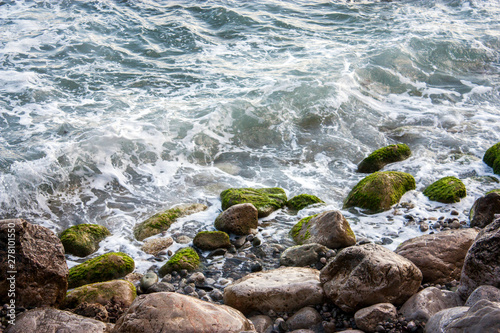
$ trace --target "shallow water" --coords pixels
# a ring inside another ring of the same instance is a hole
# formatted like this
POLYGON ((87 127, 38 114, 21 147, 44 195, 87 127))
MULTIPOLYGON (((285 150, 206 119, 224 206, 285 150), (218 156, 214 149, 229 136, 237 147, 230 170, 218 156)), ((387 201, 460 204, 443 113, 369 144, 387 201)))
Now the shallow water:
POLYGON ((500 1, 493 1, 174 1, 0 1, 0 218, 21 217, 59 232, 72 225, 91 222, 106 225, 114 235, 103 242, 99 253, 121 250, 134 256, 141 272, 151 265, 132 235, 133 226, 155 213, 179 203, 196 201, 210 204, 209 210, 181 220, 171 228, 169 234, 183 233, 192 237, 198 230, 209 230, 220 209, 219 192, 229 187, 283 187, 290 197, 302 193, 315 194, 329 205, 301 211, 297 216, 281 211, 262 221, 261 239, 291 245, 288 232, 299 218, 328 209, 340 209, 351 188, 365 175, 356 173, 356 165, 373 150, 392 143, 407 143, 414 154, 407 160, 390 165, 383 169, 410 172, 416 179, 417 189, 406 194, 401 201, 411 206, 369 216, 358 210, 342 210, 357 235, 387 244, 392 249, 405 239, 421 234, 416 223, 408 223, 407 214, 418 220, 450 216, 452 209, 459 212, 458 220, 468 221, 468 212, 475 199, 488 190, 500 187, 497 176, 481 160, 485 150, 500 140, 500 1), (468 195, 459 204, 445 205, 430 201, 420 193, 427 185, 444 176, 457 176, 466 184, 468 195))

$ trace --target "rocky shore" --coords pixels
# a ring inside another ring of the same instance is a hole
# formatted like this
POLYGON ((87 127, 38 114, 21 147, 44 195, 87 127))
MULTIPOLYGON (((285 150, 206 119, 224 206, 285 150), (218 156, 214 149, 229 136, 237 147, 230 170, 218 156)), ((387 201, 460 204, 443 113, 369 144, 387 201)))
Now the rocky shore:
MULTIPOLYGON (((58 236, 46 228, 18 219, 0 220, 0 300, 2 304, 0 332, 144 332, 293 332, 298 333, 325 332, 500 332, 500 190, 491 191, 476 200, 470 212, 470 222, 444 218, 420 224, 420 230, 427 233, 404 242, 394 251, 364 239, 358 239, 341 211, 331 210, 301 219, 290 229, 290 237, 297 245, 289 247, 276 243, 264 242, 259 238, 260 220, 278 209, 287 209, 292 213, 311 205, 323 205, 321 198, 306 194, 289 199, 281 188, 230 188, 221 193, 221 213, 214 222, 213 231, 201 231, 192 239, 179 239, 185 246, 174 252, 168 248, 175 242, 164 233, 177 219, 207 209, 204 205, 197 203, 179 205, 137 224, 133 236, 142 243, 142 250, 153 255, 154 261, 146 274, 135 273, 135 260, 125 253, 117 252, 93 257, 100 244, 110 233, 105 227, 85 224, 71 227, 58 236), (65 255, 69 253, 90 259, 68 270, 65 255)), ((344 208, 357 207, 370 214, 386 210, 397 204, 404 193, 416 189, 414 176, 400 172, 378 170, 409 157, 412 151, 405 145, 392 145, 377 150, 360 163, 358 171, 369 174, 354 187, 344 202, 344 208)), ((466 187, 457 177, 444 177, 422 191, 429 199, 447 204, 460 201, 466 194, 466 187)), ((500 175, 500 142, 486 151, 483 161, 500 175)))

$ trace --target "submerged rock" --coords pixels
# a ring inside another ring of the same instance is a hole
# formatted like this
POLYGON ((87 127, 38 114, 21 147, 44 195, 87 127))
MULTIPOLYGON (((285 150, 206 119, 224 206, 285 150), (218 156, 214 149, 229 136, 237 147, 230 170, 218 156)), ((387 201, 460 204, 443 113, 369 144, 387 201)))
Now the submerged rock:
POLYGON ((308 305, 313 305, 322 304, 324 297, 324 293, 319 280, 319 271, 309 268, 287 267, 272 270, 250 274, 238 280, 224 289, 224 303, 241 311, 246 314, 256 311, 263 313, 268 313, 271 309, 275 312, 290 312, 298 310, 308 305))
POLYGON ((214 223, 215 228, 221 231, 238 235, 247 235, 257 228, 258 224, 258 210, 252 203, 243 203, 241 204, 237 204, 230 207, 221 213, 216 219, 214 223))
POLYGON ((476 227, 483 228, 494 221, 495 217, 495 214, 500 214, 500 193, 493 191, 484 196, 477 199, 473 205, 470 211, 470 227, 476 227))
POLYGON ((66 252, 81 257, 85 257, 97 251, 101 241, 111 234, 106 227, 95 224, 79 224, 71 227, 65 230, 60 236, 60 238, 66 252))
POLYGON ((320 244, 314 243, 310 243, 312 244, 299 245, 291 247, 287 249, 281 254, 280 259, 280 264, 283 266, 302 267, 306 267, 313 264, 317 263, 320 259, 320 253, 326 253, 330 250, 327 247, 320 244))
POLYGON ((417 292, 422 280, 422 273, 411 261, 381 246, 373 244, 358 245, 341 250, 321 271, 321 280, 326 296, 345 312, 353 312, 365 307, 380 303, 391 303, 395 305, 400 305, 417 292))
POLYGON ((411 261, 421 270, 423 277, 423 283, 427 283, 442 284, 451 282, 454 280, 459 280, 466 254, 477 236, 478 231, 474 229, 460 229, 444 231, 439 233, 424 235, 407 240, 399 245, 395 252, 411 261))
POLYGON ((167 263, 160 268, 159 273, 160 277, 170 273, 174 271, 180 271, 184 269, 188 271, 192 271, 197 269, 200 263, 200 259, 198 253, 190 247, 180 249, 169 259, 167 263))
POLYGON ((169 229, 171 225, 179 218, 183 217, 206 210, 208 207, 203 204, 196 203, 194 204, 185 204, 176 206, 161 213, 155 215, 143 222, 135 226, 134 231, 134 235, 137 240, 141 241, 148 237, 158 234, 169 229))
POLYGON ((209 250, 207 251, 214 250, 220 248, 227 248, 231 247, 230 239, 228 234, 222 231, 202 231, 197 234, 193 240, 193 245, 202 250, 209 250))
POLYGON ((257 209, 259 218, 268 216, 274 211, 283 207, 287 201, 287 197, 285 191, 280 188, 263 188, 259 189, 247 188, 230 188, 220 193, 222 204, 222 209, 225 210, 234 205, 244 203, 252 203, 257 209))
POLYGON ((65 258, 63 245, 54 233, 47 228, 29 223, 22 219, 11 219, 9 220, 0 220, 0 298, 1 304, 9 304, 14 298, 9 297, 15 289, 15 305, 19 307, 46 306, 58 306, 64 299, 68 286, 68 269, 65 258))
POLYGON ((318 203, 325 203, 321 199, 316 196, 307 194, 300 194, 287 201, 286 206, 291 209, 294 210, 298 211, 310 205, 318 203))
POLYGON ((112 301, 120 303, 125 307, 129 307, 137 295, 136 290, 133 284, 125 280, 113 280, 111 281, 103 282, 80 286, 69 292, 68 293, 64 302, 64 307, 69 308, 75 308, 80 304, 84 302, 91 303, 98 303, 102 305, 105 305, 112 301))
POLYGON ((440 289, 433 287, 429 287, 412 296, 409 300, 404 303, 400 310, 406 320, 417 320, 426 322, 436 313, 442 310, 454 307, 462 306, 463 302, 458 294, 450 291, 440 289))
POLYGON ((405 144, 394 144, 376 150, 363 160, 361 162, 358 166, 358 172, 365 173, 370 173, 378 171, 388 164, 396 162, 402 161, 410 157, 411 151, 409 147, 405 144))
POLYGON ((440 179, 428 186, 423 192, 423 194, 433 201, 437 201, 443 203, 452 203, 459 202, 461 198, 466 197, 466 190, 465 186, 461 180, 455 177, 449 176, 440 179))
POLYGON ((372 212, 378 212, 388 210, 392 205, 396 204, 405 193, 416 188, 415 179, 409 174, 403 172, 391 171, 376 172, 364 178, 351 190, 344 203, 344 208, 354 207, 358 207, 366 209, 372 212))
POLYGON ((242 313, 237 310, 225 305, 218 305, 197 299, 193 297, 169 292, 161 292, 138 296, 132 305, 116 324, 113 333, 192 333, 219 332, 231 332, 254 331, 254 326, 242 313))
POLYGON ((73 267, 69 270, 68 287, 71 288, 75 288, 80 286, 97 282, 102 282, 116 279, 124 276, 130 273, 134 270, 135 266, 134 260, 124 253, 118 252, 113 252, 96 257, 88 260, 83 263, 73 267))
POLYGON ((485 153, 483 160, 487 165, 493 168, 493 172, 496 174, 500 175, 500 142, 499 142, 488 149, 485 153))
POLYGON ((300 244, 309 243, 317 243, 325 246, 331 249, 335 249, 347 247, 356 244, 356 238, 349 224, 340 211, 333 210, 301 219, 292 229, 291 232, 292 237, 296 243, 300 244))

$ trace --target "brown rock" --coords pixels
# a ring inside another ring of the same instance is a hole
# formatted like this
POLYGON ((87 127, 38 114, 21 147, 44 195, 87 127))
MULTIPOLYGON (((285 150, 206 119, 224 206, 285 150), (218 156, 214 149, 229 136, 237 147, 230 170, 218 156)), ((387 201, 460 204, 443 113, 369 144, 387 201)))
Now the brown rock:
POLYGON ((460 283, 458 291, 463 299, 467 299, 476 288, 482 285, 490 285, 499 288, 500 284, 500 217, 484 228, 478 235, 476 239, 470 248, 465 259, 460 279, 460 283))
POLYGON ((373 244, 366 244, 358 246, 353 246, 343 250, 321 270, 321 280, 326 296, 344 311, 351 312, 379 303, 389 303, 400 305, 417 292, 422 280, 422 275, 420 271, 412 262, 397 254, 381 246, 373 244))
POLYGON ((414 295, 401 307, 400 311, 407 320, 417 320, 426 322, 436 313, 442 310, 454 307, 462 306, 463 302, 458 294, 450 291, 443 290, 433 287, 425 289, 414 295))
POLYGON ((414 238, 408 240, 399 245, 395 252, 411 261, 421 270, 423 277, 423 283, 428 283, 443 284, 459 279, 462 268, 467 251, 474 241, 479 231, 473 229, 462 229, 458 230, 449 230, 434 234, 424 235, 414 238))
POLYGON ((306 307, 299 310, 286 321, 286 325, 289 330, 308 329, 312 328, 316 326, 322 322, 322 318, 320 314, 319 314, 317 310, 311 307, 306 307))
POLYGON ((258 224, 258 210, 253 204, 249 203, 244 203, 231 206, 223 212, 216 218, 215 222, 215 226, 218 230, 237 235, 245 235, 250 234, 252 230, 257 228, 258 224))
POLYGON ((238 311, 226 305, 219 305, 203 301, 193 297, 169 292, 161 292, 151 294, 138 296, 128 311, 118 320, 112 333, 168 333, 235 332, 250 330, 254 330, 253 324, 238 311))
POLYGON ((68 308, 75 308, 80 304, 84 302, 91 303, 98 303, 102 305, 106 305, 109 302, 113 301, 121 304, 125 307, 129 307, 137 295, 135 288, 132 283, 124 280, 114 280, 110 281, 81 286, 72 290, 68 293, 64 302, 64 306, 68 308))
POLYGON ((306 267, 319 261, 321 252, 326 254, 329 250, 328 248, 320 244, 314 243, 309 244, 299 245, 288 248, 281 254, 280 259, 280 265, 285 266, 302 267, 306 267))
POLYGON ((500 214, 500 193, 492 192, 476 200, 471 209, 470 214, 470 227, 476 227, 483 228, 494 221, 495 217, 495 214, 500 214))
POLYGON ((16 307, 53 306, 58 306, 64 299, 68 285, 68 269, 65 258, 63 245, 57 236, 47 228, 29 223, 22 219, 0 220, 0 304, 10 303, 11 298, 7 297, 12 286, 15 290, 16 307), (15 248, 11 246, 14 239, 15 248))
POLYGON ((272 310, 276 312, 290 312, 298 310, 308 305, 322 304, 324 298, 324 294, 319 279, 319 271, 310 268, 290 267, 282 268, 250 274, 235 282, 224 289, 224 304, 231 306, 247 314, 253 311, 259 311, 262 313, 266 313, 272 310))
POLYGON ((249 319, 253 324, 255 328, 255 330, 259 333, 263 333, 265 332, 267 328, 271 327, 273 325, 273 321, 269 316, 265 315, 257 315, 249 318, 249 319))
POLYGON ((361 309, 356 312, 354 316, 356 325, 358 328, 364 331, 369 332, 375 331, 375 329, 379 323, 388 320, 395 320, 397 317, 397 310, 395 306, 389 303, 379 303, 366 308, 361 309))
POLYGON ((166 249, 172 245, 174 240, 170 237, 164 237, 162 238, 156 238, 147 240, 141 248, 141 250, 145 252, 154 256, 156 256, 162 251, 166 249))
POLYGON ((476 303, 481 300, 488 300, 494 302, 500 302, 500 289, 497 288, 492 286, 484 285, 483 285, 474 290, 474 291, 468 298, 465 304, 465 306, 472 306, 476 303))

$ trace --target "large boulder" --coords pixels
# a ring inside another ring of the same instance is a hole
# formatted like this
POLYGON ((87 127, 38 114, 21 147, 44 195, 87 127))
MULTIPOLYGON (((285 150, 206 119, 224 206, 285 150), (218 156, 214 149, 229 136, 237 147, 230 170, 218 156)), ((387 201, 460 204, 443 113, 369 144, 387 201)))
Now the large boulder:
POLYGON ((483 161, 489 166, 493 168, 494 173, 499 174, 500 176, 500 142, 499 142, 488 149, 483 157, 483 161))
POLYGON ((167 263, 162 266, 159 271, 159 275, 163 276, 170 273, 174 271, 180 271, 184 269, 188 271, 193 271, 197 269, 200 264, 200 259, 198 253, 194 249, 190 247, 186 247, 178 250, 167 262, 167 263))
POLYGON ((387 210, 393 205, 397 203, 405 192, 416 189, 415 179, 408 173, 393 171, 386 171, 384 172, 376 172, 362 179, 351 191, 348 195, 344 203, 344 208, 355 207, 359 207, 374 212, 379 212, 387 210))
POLYGON ((400 305, 417 292, 422 280, 422 273, 411 261, 381 246, 373 244, 358 245, 341 250, 321 271, 321 280, 326 296, 334 303, 344 311, 351 312, 379 303, 391 303, 395 305, 400 305))
POLYGON ((310 205, 316 204, 319 203, 325 203, 321 199, 316 196, 307 194, 300 194, 287 201, 286 205, 289 209, 293 210, 298 211, 310 205))
POLYGON ((193 241, 193 245, 202 250, 214 250, 220 248, 227 248, 231 247, 230 239, 228 234, 222 231, 201 231, 194 237, 193 241))
POLYGON ((404 303, 400 310, 401 314, 408 320, 417 320, 426 322, 436 313, 442 310, 463 305, 463 301, 458 294, 450 291, 440 289, 433 287, 429 287, 414 295, 404 303))
POLYGON ((203 204, 196 203, 192 204, 185 204, 179 205, 160 213, 156 214, 143 222, 135 226, 134 231, 134 235, 137 240, 141 241, 148 237, 158 234, 169 229, 172 224, 178 220, 176 219, 206 210, 208 207, 203 204))
POLYGON ((470 227, 476 227, 483 228, 494 221, 495 217, 495 214, 500 214, 500 193, 496 192, 490 192, 484 196, 477 199, 473 205, 470 211, 470 227))
POLYGON ((498 288, 500 287, 500 217, 484 228, 478 235, 475 241, 470 248, 468 252, 462 269, 458 291, 461 295, 463 299, 467 299, 474 290, 481 285, 491 285, 498 288))
POLYGON ((98 303, 105 306, 109 302, 119 303, 124 307, 129 307, 137 295, 136 290, 133 284, 125 280, 113 280, 111 281, 97 283, 81 286, 72 290, 73 291, 68 292, 63 306, 72 309, 77 307, 84 302, 91 303, 98 303))
POLYGON ((10 325, 4 333, 25 333, 29 332, 44 333, 110 333, 113 326, 112 324, 106 324, 100 321, 82 316, 66 311, 59 310, 52 308, 43 307, 34 309, 23 313, 16 318, 15 325, 10 325))
POLYGON ((309 244, 299 245, 288 248, 281 254, 280 259, 280 265, 284 266, 303 267, 309 266, 316 263, 320 260, 320 253, 326 254, 329 250, 328 248, 320 244, 314 243, 309 244))
POLYGON ((500 302, 500 289, 497 288, 492 286, 487 285, 483 285, 474 290, 468 298, 465 304, 465 306, 472 306, 479 301, 485 299, 494 302, 500 302))
POLYGON ((444 203, 452 203, 459 202, 462 198, 466 197, 466 188, 462 181, 457 178, 452 176, 448 176, 440 179, 430 185, 424 189, 423 194, 433 201, 444 203))
POLYGON ((65 258, 63 245, 54 233, 45 227, 31 224, 22 219, 0 220, 0 304, 9 304, 15 301, 15 306, 20 307, 51 306, 58 306, 64 299, 68 286, 68 269, 65 258))
POLYGON ((258 210, 252 203, 243 203, 241 204, 237 204, 230 207, 221 213, 216 219, 214 223, 215 228, 221 231, 238 235, 247 235, 257 228, 258 224, 258 210))
POLYGON ((292 229, 291 232, 292 237, 296 243, 300 244, 309 243, 317 243, 325 246, 331 249, 335 249, 347 247, 356 244, 356 238, 348 222, 340 211, 333 210, 301 219, 292 229))
POLYGON ((389 303, 379 303, 366 308, 361 309, 356 312, 354 316, 355 322, 357 327, 362 330, 366 332, 374 332, 380 322, 383 322, 389 320, 395 320, 397 317, 397 310, 395 306, 389 303))
POLYGON ((405 144, 394 144, 379 149, 372 152, 369 156, 362 160, 358 166, 358 172, 365 173, 370 173, 378 171, 388 164, 405 160, 411 155, 411 151, 409 147, 405 144))
POLYGON ((287 197, 285 191, 280 188, 263 188, 259 189, 249 188, 231 188, 221 192, 220 196, 222 203, 222 209, 225 210, 234 205, 244 203, 252 203, 257 209, 259 218, 268 216, 274 211, 283 207, 287 201, 287 197))
POLYGON ((113 280, 124 276, 130 273, 134 270, 135 266, 134 260, 124 253, 118 252, 113 252, 90 259, 78 265, 73 267, 69 270, 68 287, 73 288, 88 284, 113 280))
POLYGON ((99 246, 99 242, 101 241, 111 234, 106 227, 95 224, 81 224, 79 225, 73 226, 65 230, 60 236, 60 238, 66 252, 80 257, 85 257, 97 251, 99 246))
POLYGON ((263 313, 267 313, 271 310, 278 312, 292 312, 300 309, 308 305, 322 304, 324 297, 324 293, 319 280, 319 271, 310 268, 288 267, 250 274, 238 280, 224 289, 224 304, 228 305, 237 309, 246 314, 256 311, 263 313))
POLYGON ((486 300, 481 300, 469 308, 465 307, 457 307, 455 313, 451 312, 454 315, 448 315, 447 320, 443 320, 448 312, 444 312, 442 316, 440 311, 430 319, 426 327, 426 332, 430 333, 436 332, 451 333, 460 332, 475 333, 500 332, 500 303, 486 300))
POLYGON ((203 301, 193 297, 170 292, 160 292, 137 297, 132 305, 116 324, 113 333, 189 333, 230 332, 253 331, 254 326, 242 313, 237 310, 225 305, 219 305, 203 301))
POLYGON ((395 252, 411 261, 421 270, 423 277, 423 283, 445 284, 455 280, 459 280, 464 260, 468 250, 476 238, 478 231, 474 229, 461 229, 444 231, 439 233, 424 235, 407 240, 399 245, 395 252))

